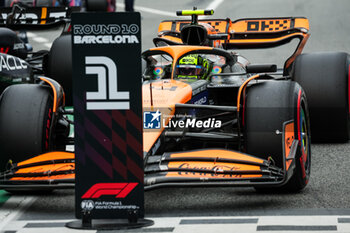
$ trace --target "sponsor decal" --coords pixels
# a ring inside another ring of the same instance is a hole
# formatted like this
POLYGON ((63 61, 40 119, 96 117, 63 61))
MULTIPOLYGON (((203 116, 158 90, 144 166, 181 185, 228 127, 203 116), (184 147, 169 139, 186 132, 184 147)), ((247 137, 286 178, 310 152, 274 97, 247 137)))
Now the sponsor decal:
POLYGON ((290 29, 291 21, 290 19, 281 19, 260 20, 256 20, 248 21, 247 23, 247 27, 246 31, 265 31, 263 32, 273 31, 273 32, 277 31, 290 29))
POLYGON ((2 55, 4 56, 0 56, 0 72, 4 70, 11 71, 16 70, 20 70, 25 69, 28 67, 26 62, 25 61, 13 56, 9 55, 2 55))
MULTIPOLYGON (((30 12, 18 13, 14 14, 14 18, 19 20, 20 23, 23 24, 29 23, 34 24, 38 24, 42 22, 47 19, 52 23, 57 22, 65 18, 67 18, 67 12, 69 11, 65 10, 59 11, 60 9, 59 8, 55 9, 49 9, 45 7, 45 9, 47 17, 43 18, 41 18, 43 14, 44 8, 40 9, 34 9, 36 12, 30 12)), ((2 12, 0 15, 1 19, 3 20, 7 19, 8 15, 13 13, 2 12)), ((30 9, 30 11, 34 10, 33 9, 30 9)))
POLYGON ((9 47, 1 47, 0 49, 0 53, 2 53, 7 54, 9 51, 9 47))
POLYGON ((161 115, 162 115, 158 109, 156 112, 152 111, 145 111, 144 114, 144 129, 160 129, 161 127, 161 115))
POLYGON ((171 119, 167 125, 165 119, 163 119, 163 127, 166 128, 212 128, 221 128, 222 122, 219 120, 214 119, 216 118, 209 118, 205 120, 195 119, 197 118, 191 118, 191 116, 187 116, 185 119, 179 120, 173 120, 171 119))
MULTIPOLYGON (((194 95, 190 102, 190 103, 195 104, 203 105, 208 103, 208 92, 206 91, 204 91, 200 93, 195 96, 194 95)), ((192 112, 194 115, 196 111, 194 108, 192 112)))
MULTIPOLYGON (((202 128, 221 128, 222 124, 221 120, 218 120, 214 118, 198 119, 191 115, 184 115, 180 114, 172 115, 162 114, 159 109, 156 111, 144 111, 143 116, 143 128, 145 129, 178 128, 197 128, 195 129, 202 128)), ((197 101, 197 105, 207 101, 206 95, 197 101)))
POLYGON ((25 49, 25 44, 23 43, 18 43, 13 45, 15 46, 13 48, 14 50, 25 49))
POLYGON ((208 97, 204 96, 203 97, 195 101, 194 102, 193 104, 203 105, 207 103, 207 98, 208 97))
POLYGON ((192 90, 192 96, 194 96, 206 90, 208 88, 204 85, 200 87, 192 90))
POLYGON ((231 171, 235 171, 240 170, 240 166, 217 165, 210 165, 204 166, 206 165, 198 166, 194 165, 194 166, 189 163, 183 163, 177 168, 182 169, 186 169, 197 170, 199 171, 179 171, 178 174, 181 175, 187 176, 188 175, 196 175, 203 176, 218 177, 216 176, 225 177, 234 177, 238 178, 243 176, 240 174, 223 174, 211 173, 201 172, 201 170, 204 171, 210 170, 216 172, 231 171))
POLYGON ((79 25, 73 25, 73 30, 74 34, 73 41, 74 44, 136 44, 140 43, 136 35, 139 31, 139 26, 135 24, 129 24, 131 25, 124 24, 118 25, 120 24, 110 24, 106 25, 102 24, 93 24, 79 25))
POLYGON ((214 66, 212 70, 212 73, 217 74, 222 72, 222 68, 219 66, 214 66))

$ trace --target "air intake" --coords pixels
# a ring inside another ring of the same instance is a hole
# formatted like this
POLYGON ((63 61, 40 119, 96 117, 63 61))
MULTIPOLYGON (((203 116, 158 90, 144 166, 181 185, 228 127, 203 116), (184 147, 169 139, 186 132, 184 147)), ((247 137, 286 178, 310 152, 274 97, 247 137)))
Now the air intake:
POLYGON ((204 45, 207 41, 207 31, 203 26, 199 25, 187 25, 183 27, 181 31, 181 39, 184 44, 191 45, 204 45))

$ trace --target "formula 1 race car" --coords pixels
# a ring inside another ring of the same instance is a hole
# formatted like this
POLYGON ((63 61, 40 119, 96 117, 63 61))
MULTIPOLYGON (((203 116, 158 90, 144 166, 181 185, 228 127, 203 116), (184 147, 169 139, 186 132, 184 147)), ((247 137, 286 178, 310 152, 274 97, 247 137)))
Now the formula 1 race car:
MULTIPOLYGON (((144 129, 143 138, 145 190, 161 187, 178 186, 252 186, 259 190, 300 191, 307 185, 310 176, 311 156, 311 131, 313 139, 321 141, 348 141, 349 99, 349 54, 343 53, 300 54, 309 35, 308 21, 304 18, 285 18, 229 20, 198 20, 198 15, 213 13, 209 11, 180 11, 178 15, 191 15, 193 21, 165 21, 160 24, 159 36, 153 40, 158 47, 147 50, 142 54, 143 64, 143 88, 142 92, 144 129), (292 56, 287 60, 283 69, 279 69, 273 64, 251 64, 234 50, 249 47, 260 48, 280 45, 289 42, 293 37, 301 40, 292 56)), ((70 188, 74 183, 74 153, 64 151, 66 145, 73 144, 70 126, 73 122, 67 116, 73 112, 65 107, 65 96, 58 82, 62 83, 60 72, 72 70, 70 66, 59 61, 57 52, 69 47, 69 39, 58 39, 53 44, 48 57, 57 60, 41 64, 50 72, 43 72, 53 80, 43 76, 33 76, 28 63, 13 56, 1 54, 1 77, 8 77, 0 82, 12 84, 2 91, 0 103, 0 135, 1 165, 0 187, 8 190, 70 188), (24 80, 30 84, 14 84, 24 80)))

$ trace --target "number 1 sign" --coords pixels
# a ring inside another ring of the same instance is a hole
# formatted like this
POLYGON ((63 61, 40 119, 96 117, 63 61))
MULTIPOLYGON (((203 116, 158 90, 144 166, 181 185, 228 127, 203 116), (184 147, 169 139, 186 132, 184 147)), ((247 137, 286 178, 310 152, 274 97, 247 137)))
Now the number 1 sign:
POLYGON ((100 109, 109 110, 117 109, 120 110, 129 110, 130 106, 129 97, 130 95, 128 91, 118 91, 118 83, 117 66, 112 59, 105 56, 85 56, 86 74, 97 75, 97 92, 86 92, 86 98, 87 110, 102 110, 100 109), (125 101, 116 102, 119 100, 127 100, 125 101), (100 101, 93 101, 95 100, 102 100, 100 101))
POLYGON ((139 13, 77 13, 72 16, 73 70, 73 92, 75 131, 76 174, 76 217, 81 218, 87 211, 93 219, 124 219, 130 217, 130 211, 141 219, 144 215, 143 164, 142 141, 142 113, 141 90, 141 50, 140 17, 139 13))

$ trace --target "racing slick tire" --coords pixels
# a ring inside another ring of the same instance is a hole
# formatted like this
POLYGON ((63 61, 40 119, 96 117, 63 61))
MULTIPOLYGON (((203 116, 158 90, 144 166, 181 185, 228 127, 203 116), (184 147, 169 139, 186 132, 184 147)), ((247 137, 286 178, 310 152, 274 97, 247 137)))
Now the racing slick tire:
POLYGON ((72 87, 72 57, 71 52, 72 54, 71 35, 64 35, 57 38, 53 43, 47 58, 45 74, 49 77, 55 80, 60 83, 64 90, 65 94, 65 106, 73 106, 72 87))
POLYGON ((6 171, 9 167, 9 161, 20 162, 50 150, 51 144, 51 134, 53 122, 53 98, 49 88, 34 84, 21 84, 9 86, 2 94, 0 106, 0 149, 1 153, 0 162, 0 171, 6 171))
POLYGON ((305 93, 298 83, 291 81, 267 81, 252 86, 248 88, 244 112, 245 148, 246 152, 270 161, 280 168, 284 167, 284 145, 292 146, 293 139, 299 140, 295 157, 295 167, 289 180, 281 186, 259 186, 255 187, 258 191, 281 192, 297 192, 302 190, 307 184, 310 176, 311 160, 310 133, 308 108, 305 93), (289 137, 284 136, 284 126, 289 123, 293 123, 294 130, 290 130, 289 137))
POLYGON ((300 84, 305 91, 308 100, 310 115, 312 138, 313 142, 345 142, 349 140, 349 129, 350 125, 349 120, 350 89, 349 85, 350 79, 350 57, 348 53, 334 52, 325 52, 319 53, 301 54, 296 58, 292 75, 292 79, 300 84))

